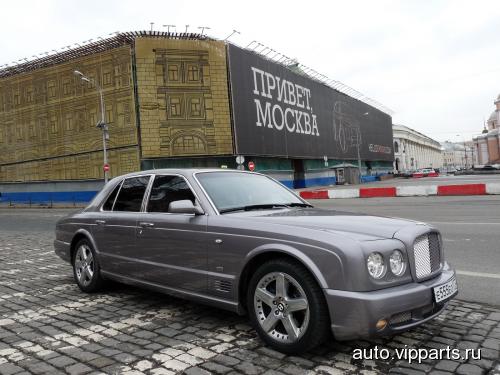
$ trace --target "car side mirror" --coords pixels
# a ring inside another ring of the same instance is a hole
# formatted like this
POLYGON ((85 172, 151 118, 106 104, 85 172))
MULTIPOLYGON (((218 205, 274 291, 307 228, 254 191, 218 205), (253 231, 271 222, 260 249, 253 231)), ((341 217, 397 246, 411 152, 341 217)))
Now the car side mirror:
POLYGON ((203 215, 204 213, 203 209, 199 206, 198 205, 194 205, 191 200, 177 200, 179 201, 174 201, 169 204, 168 211, 170 213, 195 214, 193 215, 203 215))

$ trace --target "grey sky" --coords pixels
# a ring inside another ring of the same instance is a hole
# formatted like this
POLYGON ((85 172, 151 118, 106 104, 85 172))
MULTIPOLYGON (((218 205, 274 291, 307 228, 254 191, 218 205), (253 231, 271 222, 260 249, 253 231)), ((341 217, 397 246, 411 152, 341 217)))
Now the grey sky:
POLYGON ((224 39, 235 28, 242 33, 230 39, 244 46, 253 40, 257 40, 315 69, 360 91, 394 110, 393 121, 413 128, 438 140, 460 140, 481 132, 483 118, 487 118, 493 109, 493 101, 500 92, 500 1, 391 1, 387 0, 367 1, 234 1, 129 1, 53 1, 2 2, 2 14, 0 48, 0 65, 117 31, 149 29, 152 21, 156 30, 167 30, 161 25, 174 24, 180 32, 189 24, 189 31, 198 31, 197 26, 209 26, 208 35, 224 39))

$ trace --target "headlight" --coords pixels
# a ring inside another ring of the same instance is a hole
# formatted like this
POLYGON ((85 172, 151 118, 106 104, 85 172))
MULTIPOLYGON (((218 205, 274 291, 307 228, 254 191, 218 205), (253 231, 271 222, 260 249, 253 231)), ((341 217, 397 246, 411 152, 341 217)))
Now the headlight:
POLYGON ((384 264, 384 260, 382 255, 381 254, 377 252, 373 252, 368 256, 367 261, 367 268, 369 273, 373 278, 378 279, 382 278, 385 274, 386 270, 386 265, 384 264))
POLYGON ((400 276, 404 273, 405 269, 405 263, 403 255, 400 250, 394 250, 391 255, 389 261, 390 259, 390 268, 392 273, 396 276, 400 276))

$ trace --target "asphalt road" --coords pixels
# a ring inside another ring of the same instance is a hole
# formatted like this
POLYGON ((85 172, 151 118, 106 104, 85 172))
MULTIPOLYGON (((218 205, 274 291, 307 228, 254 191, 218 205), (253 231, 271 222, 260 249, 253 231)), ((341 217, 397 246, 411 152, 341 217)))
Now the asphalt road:
POLYGON ((460 290, 459 299, 484 303, 500 307, 500 294, 499 290, 500 278, 500 196, 465 196, 463 197, 413 197, 391 198, 349 199, 310 200, 316 206, 377 215, 405 218, 428 222, 440 229, 443 235, 446 259, 457 271, 460 290))

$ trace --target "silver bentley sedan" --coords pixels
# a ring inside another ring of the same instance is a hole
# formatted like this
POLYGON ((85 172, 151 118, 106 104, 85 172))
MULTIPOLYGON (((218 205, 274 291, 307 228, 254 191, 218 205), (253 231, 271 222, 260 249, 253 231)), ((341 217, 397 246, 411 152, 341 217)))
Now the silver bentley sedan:
POLYGON ((297 353, 309 350, 332 336, 337 340, 391 335, 414 327, 436 317, 458 292, 455 273, 445 261, 441 236, 437 229, 420 222, 315 208, 278 182, 264 174, 222 169, 162 169, 129 174, 112 179, 84 210, 58 221, 56 228, 55 252, 72 265, 76 282, 81 290, 88 293, 99 291, 107 279, 155 290, 248 315, 260 337, 270 346, 285 353, 297 353))

